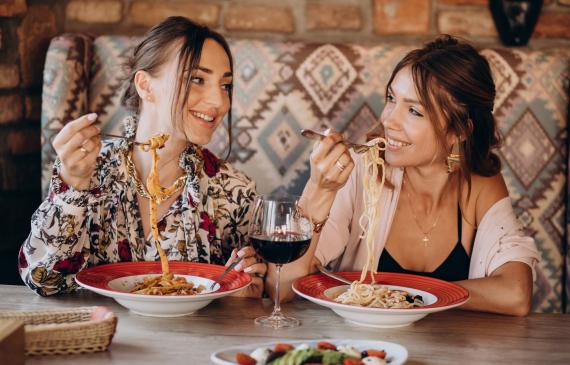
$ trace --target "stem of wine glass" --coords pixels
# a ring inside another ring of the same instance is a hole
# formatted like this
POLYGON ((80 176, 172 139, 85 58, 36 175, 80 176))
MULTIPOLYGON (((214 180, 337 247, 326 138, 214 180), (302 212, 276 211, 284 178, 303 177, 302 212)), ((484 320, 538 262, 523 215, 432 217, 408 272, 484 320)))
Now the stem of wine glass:
POLYGON ((273 312, 271 316, 282 316, 281 312, 280 303, 280 276, 282 264, 277 264, 276 267, 276 282, 275 286, 276 290, 274 306, 273 312))

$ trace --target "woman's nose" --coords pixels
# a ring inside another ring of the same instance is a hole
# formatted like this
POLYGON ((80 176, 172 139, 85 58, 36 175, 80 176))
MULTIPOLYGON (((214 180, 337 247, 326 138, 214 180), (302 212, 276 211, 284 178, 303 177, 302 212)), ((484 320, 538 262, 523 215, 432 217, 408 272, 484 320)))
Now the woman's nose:
POLYGON ((396 110, 392 107, 386 106, 384 110, 381 115, 380 120, 385 129, 398 129, 397 114, 396 110))
POLYGON ((221 87, 217 86, 209 86, 205 94, 205 102, 213 106, 218 107, 222 106, 224 102, 224 96, 225 98, 224 92, 225 92, 221 87))

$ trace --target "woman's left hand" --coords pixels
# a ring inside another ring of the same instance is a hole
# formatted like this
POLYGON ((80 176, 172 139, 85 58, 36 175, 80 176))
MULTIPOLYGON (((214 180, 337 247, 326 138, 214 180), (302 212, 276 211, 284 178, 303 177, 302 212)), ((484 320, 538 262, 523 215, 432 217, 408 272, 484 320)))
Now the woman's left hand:
POLYGON ((263 278, 265 277, 267 270, 267 264, 258 261, 256 254, 252 246, 246 246, 239 250, 234 249, 229 260, 227 261, 226 266, 232 264, 236 259, 240 258, 243 260, 235 266, 234 270, 239 272, 242 271, 251 275, 252 282, 248 287, 234 294, 234 296, 245 297, 254 297, 261 298, 264 290, 264 282, 263 278))

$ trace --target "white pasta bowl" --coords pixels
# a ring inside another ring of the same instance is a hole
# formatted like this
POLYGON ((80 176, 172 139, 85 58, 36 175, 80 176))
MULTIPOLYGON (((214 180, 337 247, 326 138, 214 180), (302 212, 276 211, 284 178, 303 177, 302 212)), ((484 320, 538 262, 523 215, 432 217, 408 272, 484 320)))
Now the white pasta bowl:
MULTIPOLYGON (((408 308, 373 308, 335 302, 335 298, 350 286, 341 284, 336 280, 321 274, 316 274, 297 279, 293 284, 293 290, 299 295, 315 303, 329 308, 349 322, 360 326, 386 328, 407 326, 431 313, 442 311, 464 304, 469 298, 469 294, 467 290, 455 284, 432 278, 414 275, 394 273, 378 273, 375 278, 377 283, 390 289, 404 290, 413 295, 421 295, 424 301, 424 305, 420 307, 408 308)), ((349 280, 359 280, 361 272, 342 272, 337 274, 349 280)))
POLYGON ((175 317, 189 315, 209 304, 213 300, 226 296, 247 287, 251 282, 250 276, 246 273, 233 271, 227 274, 221 282, 216 284, 212 290, 209 289, 214 279, 224 271, 224 266, 200 263, 182 262, 169 262, 170 270, 176 277, 182 277, 196 285, 204 285, 206 289, 199 294, 191 295, 147 295, 130 293, 137 283, 142 281, 144 277, 161 275, 161 267, 160 262, 123 262, 92 267, 79 272, 76 276, 76 282, 82 287, 114 299, 120 304, 137 314, 146 316, 161 317, 175 317))

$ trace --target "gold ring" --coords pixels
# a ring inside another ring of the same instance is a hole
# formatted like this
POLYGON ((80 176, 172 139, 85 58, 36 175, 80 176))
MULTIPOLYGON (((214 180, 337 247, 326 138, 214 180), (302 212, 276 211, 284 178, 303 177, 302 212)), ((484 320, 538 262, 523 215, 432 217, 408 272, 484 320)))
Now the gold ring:
POLYGON ((343 165, 340 161, 340 159, 338 159, 337 161, 336 159, 335 166, 342 172, 347 167, 343 165))
POLYGON ((88 154, 89 152, 88 150, 83 147, 79 147, 81 148, 79 150, 84 154, 88 154))

